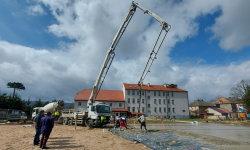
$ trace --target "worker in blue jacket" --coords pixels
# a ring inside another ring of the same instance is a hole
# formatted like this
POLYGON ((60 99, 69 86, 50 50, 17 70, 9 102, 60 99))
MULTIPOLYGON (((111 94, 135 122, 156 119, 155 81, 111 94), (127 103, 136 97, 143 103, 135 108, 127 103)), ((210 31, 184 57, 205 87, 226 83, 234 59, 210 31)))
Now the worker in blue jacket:
POLYGON ((44 149, 48 149, 48 147, 46 147, 46 143, 49 138, 51 132, 53 127, 54 127, 54 121, 52 117, 51 118, 52 113, 51 112, 47 112, 47 115, 41 119, 41 130, 42 136, 40 144, 40 148, 44 149))
POLYGON ((44 114, 44 110, 40 110, 40 112, 36 115, 35 120, 36 126, 35 124, 36 133, 34 137, 33 143, 34 145, 38 145, 40 141, 41 129, 41 127, 40 122, 44 114))

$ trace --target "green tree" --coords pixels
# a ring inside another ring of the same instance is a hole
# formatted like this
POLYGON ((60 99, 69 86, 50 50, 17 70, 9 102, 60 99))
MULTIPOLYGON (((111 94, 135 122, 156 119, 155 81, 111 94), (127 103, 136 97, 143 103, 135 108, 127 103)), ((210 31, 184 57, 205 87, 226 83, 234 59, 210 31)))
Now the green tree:
POLYGON ((52 102, 57 102, 57 99, 53 99, 52 102))
POLYGON ((14 100, 15 91, 16 89, 21 90, 25 90, 25 88, 23 84, 18 82, 12 82, 14 83, 11 82, 7 83, 7 87, 10 88, 14 88, 13 97, 14 100))
POLYGON ((242 97, 242 101, 243 105, 247 110, 248 108, 248 113, 250 110, 250 86, 248 86, 246 92, 246 94, 242 97))
POLYGON ((40 98, 39 99, 35 101, 36 102, 32 105, 32 109, 36 107, 43 107, 44 105, 40 98))

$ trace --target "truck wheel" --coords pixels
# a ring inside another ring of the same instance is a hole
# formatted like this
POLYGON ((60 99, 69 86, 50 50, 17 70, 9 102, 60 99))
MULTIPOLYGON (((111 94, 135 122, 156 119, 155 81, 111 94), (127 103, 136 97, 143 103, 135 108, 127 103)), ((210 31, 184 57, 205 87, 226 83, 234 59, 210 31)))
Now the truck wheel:
POLYGON ((72 119, 68 121, 68 125, 70 126, 73 125, 73 120, 72 119))
POLYGON ((63 125, 68 125, 68 118, 64 118, 63 121, 63 125))
POLYGON ((94 127, 93 126, 93 122, 92 119, 86 119, 85 125, 90 128, 94 127))
POLYGON ((26 123, 26 120, 24 120, 24 123, 26 123))

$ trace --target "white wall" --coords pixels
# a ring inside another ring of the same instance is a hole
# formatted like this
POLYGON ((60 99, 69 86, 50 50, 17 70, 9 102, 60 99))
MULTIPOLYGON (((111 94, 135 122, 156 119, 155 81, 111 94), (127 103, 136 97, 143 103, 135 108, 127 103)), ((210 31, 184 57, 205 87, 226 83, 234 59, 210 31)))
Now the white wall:
POLYGON ((211 113, 215 114, 213 115, 215 116, 222 115, 222 114, 210 108, 208 108, 208 112, 211 113))
MULTIPOLYGON (((172 92, 169 92, 169 96, 167 96, 167 92, 165 90, 165 96, 163 96, 163 91, 156 91, 156 96, 154 95, 154 91, 144 91, 144 95, 141 96, 141 99, 144 99, 145 103, 143 104, 142 102, 140 112, 142 112, 142 107, 144 107, 145 112, 143 113, 147 116, 162 116, 160 115, 167 117, 171 116, 177 118, 189 118, 189 110, 188 105, 189 107, 188 96, 188 92, 173 92, 174 95, 172 97, 172 92), (170 104, 167 103, 168 98, 170 100, 170 104), (175 108, 175 112, 174 114, 172 108, 175 108), (159 99, 161 99, 161 104, 159 104, 159 99), (156 106, 157 112, 154 111, 154 110, 156 106), (154 99, 156 99, 156 104, 154 103, 154 99), (172 100, 174 100, 174 104, 172 104, 172 100), (159 112, 159 108, 161 108, 161 112, 159 112), (166 108, 166 112, 164 112, 164 108, 166 108), (168 108, 170 108, 170 112, 168 112, 168 108), (166 102, 164 105, 164 98, 166 102), (160 96, 158 95, 159 93, 157 92, 160 92, 160 96), (148 96, 150 96, 150 99, 148 99, 148 96), (148 104, 150 104, 150 107, 148 107, 148 104), (182 111, 185 110, 185 112, 182 111)), ((138 90, 134 90, 132 86, 131 89, 125 89, 123 84, 123 90, 125 97, 125 102, 126 100, 125 106, 126 108, 130 107, 130 111, 132 112, 132 107, 135 107, 135 111, 137 112, 137 107, 139 107, 139 103, 138 105, 137 100, 140 96, 136 94, 138 90), (132 95, 132 91, 135 91, 135 95, 132 95), (130 103, 128 103, 128 98, 130 98, 130 103), (135 105, 133 102, 133 97, 135 100, 135 105), (128 94, 128 90, 130 91, 130 94, 128 94)))

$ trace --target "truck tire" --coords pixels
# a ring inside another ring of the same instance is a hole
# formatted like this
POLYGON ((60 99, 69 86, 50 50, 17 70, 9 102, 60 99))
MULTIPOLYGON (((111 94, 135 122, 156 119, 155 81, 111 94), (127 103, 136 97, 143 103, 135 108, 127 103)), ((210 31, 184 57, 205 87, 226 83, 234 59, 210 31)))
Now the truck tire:
POLYGON ((63 125, 68 125, 68 118, 64 118, 63 121, 63 125))
POLYGON ((73 125, 73 120, 72 119, 68 121, 68 125, 70 126, 73 125))
POLYGON ((87 127, 92 128, 93 127, 93 123, 92 119, 88 118, 90 119, 86 119, 85 124, 87 127))

